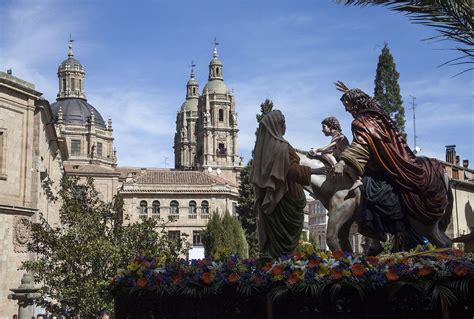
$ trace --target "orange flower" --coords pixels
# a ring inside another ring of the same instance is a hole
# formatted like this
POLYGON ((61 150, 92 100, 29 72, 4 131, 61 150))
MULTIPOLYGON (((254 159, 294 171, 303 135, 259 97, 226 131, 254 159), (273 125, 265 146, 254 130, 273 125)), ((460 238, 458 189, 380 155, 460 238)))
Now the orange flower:
POLYGON ((453 271, 457 276, 462 277, 466 276, 469 272, 469 268, 464 266, 456 266, 453 271))
POLYGON ((303 255, 299 252, 297 251, 292 254, 296 260, 300 260, 302 256, 303 255))
POLYGON ((298 282, 299 282, 300 279, 297 274, 293 273, 288 277, 288 283, 292 285, 298 282))
POLYGON ((320 264, 320 260, 314 259, 313 259, 309 261, 307 265, 308 268, 312 268, 316 267, 320 264))
POLYGON ((399 276, 395 270, 391 269, 387 272, 386 271, 386 276, 389 281, 395 281, 399 279, 399 276))
POLYGON ((464 255, 464 251, 460 249, 453 249, 453 252, 454 256, 459 257, 465 256, 464 255))
POLYGON ((145 288, 147 285, 147 279, 145 277, 141 277, 137 279, 136 283, 137 287, 141 288, 145 288))
POLYGON ((272 264, 271 262, 267 262, 262 268, 263 273, 264 272, 266 272, 271 269, 272 264))
POLYGON ((282 275, 283 273, 283 268, 279 265, 278 265, 272 268, 272 274, 276 276, 277 275, 282 275))
POLYGON ((179 284, 179 283, 181 280, 181 275, 178 274, 178 275, 173 276, 172 281, 172 282, 174 285, 179 284))
POLYGON ((342 278, 343 274, 341 273, 343 272, 339 270, 335 268, 330 270, 330 276, 334 279, 338 279, 342 278))
POLYGON ((339 259, 343 258, 344 256, 344 252, 340 250, 335 250, 337 251, 333 251, 332 254, 334 258, 339 259))
POLYGON ((238 274, 234 273, 233 273, 229 275, 228 278, 229 283, 233 284, 237 282, 239 279, 240 278, 238 274))
POLYGON ((444 254, 440 254, 436 256, 436 258, 438 261, 442 261, 450 259, 444 254))
POLYGON ((212 273, 210 272, 204 272, 201 277, 201 281, 202 280, 204 284, 208 285, 212 283, 214 279, 214 277, 212 273))
POLYGON ((359 277, 363 276, 365 272, 365 269, 363 265, 359 263, 357 263, 352 265, 351 269, 354 276, 359 277))
POLYGON ((377 265, 379 262, 379 258, 375 256, 367 256, 366 261, 371 264, 373 265, 377 265))
POLYGON ((430 267, 425 266, 420 269, 419 268, 419 272, 420 276, 427 276, 431 274, 432 272, 432 268, 430 267))

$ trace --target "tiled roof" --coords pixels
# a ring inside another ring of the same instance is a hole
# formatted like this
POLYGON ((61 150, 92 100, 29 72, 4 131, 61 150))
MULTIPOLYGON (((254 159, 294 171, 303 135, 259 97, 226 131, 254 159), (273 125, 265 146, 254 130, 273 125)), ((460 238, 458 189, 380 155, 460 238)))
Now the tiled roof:
POLYGON ((82 174, 99 174, 118 175, 118 174, 115 169, 107 166, 104 166, 96 164, 81 164, 77 163, 79 164, 64 164, 64 169, 66 173, 70 173, 75 174, 73 173, 82 174))
POLYGON ((190 171, 181 171, 151 170, 142 174, 136 178, 136 184, 158 184, 181 185, 202 185, 225 184, 222 182, 218 181, 212 177, 207 174, 202 172, 190 171))

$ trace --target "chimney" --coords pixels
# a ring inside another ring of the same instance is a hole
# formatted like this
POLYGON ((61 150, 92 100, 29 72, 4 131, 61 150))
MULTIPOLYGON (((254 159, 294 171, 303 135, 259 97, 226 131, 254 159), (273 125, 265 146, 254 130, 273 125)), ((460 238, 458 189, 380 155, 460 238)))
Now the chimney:
POLYGON ((455 164, 459 166, 460 166, 460 156, 458 155, 456 155, 456 163, 455 164))
POLYGON ((455 163, 456 156, 456 152, 455 149, 456 145, 446 145, 446 162, 453 164, 455 163))
POLYGON ((463 166, 464 168, 468 168, 469 166, 469 160, 465 159, 464 161, 463 159, 463 166))

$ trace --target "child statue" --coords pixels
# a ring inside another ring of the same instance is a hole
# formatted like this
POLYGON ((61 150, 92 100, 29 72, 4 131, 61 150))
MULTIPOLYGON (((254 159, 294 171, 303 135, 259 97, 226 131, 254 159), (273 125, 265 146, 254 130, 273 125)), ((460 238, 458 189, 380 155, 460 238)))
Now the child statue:
POLYGON ((325 136, 332 136, 331 143, 323 147, 315 149, 313 148, 309 151, 309 155, 314 156, 318 153, 333 166, 340 160, 340 155, 345 148, 349 145, 348 139, 346 137, 342 132, 340 124, 337 118, 333 117, 328 117, 321 122, 322 126, 322 131, 325 136))

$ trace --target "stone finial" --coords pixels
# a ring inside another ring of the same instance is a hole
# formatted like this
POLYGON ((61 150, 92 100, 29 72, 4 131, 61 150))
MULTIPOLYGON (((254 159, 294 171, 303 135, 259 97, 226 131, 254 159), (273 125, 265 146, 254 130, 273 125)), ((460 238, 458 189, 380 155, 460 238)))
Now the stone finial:
POLYGON ((109 116, 107 124, 107 128, 110 130, 112 130, 112 121, 111 116, 109 116))
POLYGON ((214 39, 214 49, 213 56, 214 58, 218 58, 218 54, 217 47, 219 44, 217 41, 216 36, 214 39))
POLYGON ((195 72, 194 68, 196 65, 195 66, 193 59, 191 62, 191 71, 190 78, 191 80, 195 80, 195 72))
POLYGON ((74 57, 73 48, 73 44, 74 40, 71 38, 71 34, 70 37, 68 47, 68 57, 70 58, 74 57))

